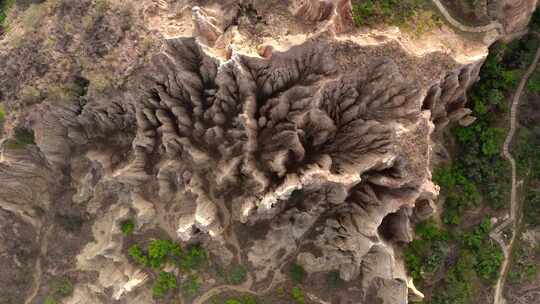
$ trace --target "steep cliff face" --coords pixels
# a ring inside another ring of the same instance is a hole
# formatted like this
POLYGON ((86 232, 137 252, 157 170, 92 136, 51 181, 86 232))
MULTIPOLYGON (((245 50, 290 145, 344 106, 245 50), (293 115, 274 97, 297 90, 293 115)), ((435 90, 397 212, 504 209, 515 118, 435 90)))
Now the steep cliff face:
MULTIPOLYGON (((68 275, 80 283, 65 303, 152 302, 147 274, 128 261, 119 224, 127 218, 135 219, 141 235, 160 229, 171 238, 184 242, 201 242, 223 261, 244 261, 253 280, 252 291, 262 290, 281 280, 283 266, 295 260, 310 273, 337 270, 344 281, 360 280, 361 303, 406 303, 409 287, 398 244, 412 240, 410 219, 427 215, 439 188, 431 182, 432 134, 453 123, 469 124, 474 120, 466 106, 466 90, 475 82, 488 45, 465 38, 444 27, 419 39, 393 29, 359 30, 353 26, 350 1, 310 1, 143 1, 130 8, 109 6, 104 13, 98 3, 62 1, 48 8, 50 16, 76 25, 66 33, 53 26, 37 30, 15 46, 3 45, 0 55, 6 63, 0 74, 0 94, 8 110, 0 159, 0 216, 13 216, 12 223, 0 225, 0 259, 14 260, 20 275, 34 282, 33 290, 18 291, 33 302, 47 296, 46 278, 68 275), (15 146, 16 129, 32 130, 36 143, 15 146), (17 240, 28 240, 21 251, 12 250, 10 231, 18 227, 17 240), (85 5, 91 5, 91 19, 76 20, 85 5), (46 33, 58 40, 50 50, 41 35, 46 33), (74 82, 76 89, 64 85, 59 92, 49 85, 74 82), (48 59, 55 58, 66 65, 63 71, 48 59), (30 275, 32 271, 43 271, 43 279, 30 275), (64 244, 53 235, 65 233, 64 244), (41 269, 28 269, 37 260, 41 269), (28 263, 16 263, 23 257, 28 263)), ((516 28, 522 15, 518 10, 508 26, 516 28)), ((0 298, 14 297, 11 291, 0 291, 0 298)))

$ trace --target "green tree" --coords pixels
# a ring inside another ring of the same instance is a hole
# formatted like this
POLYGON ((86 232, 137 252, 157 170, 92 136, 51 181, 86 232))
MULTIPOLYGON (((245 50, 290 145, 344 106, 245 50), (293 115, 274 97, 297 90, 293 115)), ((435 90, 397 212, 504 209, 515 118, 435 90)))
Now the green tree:
POLYGON ((290 276, 293 281, 294 282, 299 284, 303 282, 306 276, 306 273, 303 267, 300 265, 296 263, 295 263, 290 266, 289 274, 290 276))
POLYGON ((176 278, 173 273, 172 273, 161 271, 155 283, 154 284, 152 291, 153 291, 153 296, 156 298, 161 298, 167 294, 168 292, 177 288, 177 282, 176 278))
POLYGON ((123 234, 127 236, 127 235, 131 234, 134 230, 135 226, 132 220, 129 219, 124 221, 121 224, 121 230, 123 234))
POLYGON ((128 249, 128 253, 131 258, 138 264, 145 267, 149 265, 149 259, 147 255, 144 252, 139 245, 133 245, 128 249))
POLYGON ((292 297, 297 304, 303 304, 305 303, 305 299, 304 294, 301 288, 299 287, 293 287, 291 293, 292 297))
POLYGON ((246 278, 246 268, 241 265, 236 265, 231 268, 231 269, 228 274, 228 275, 227 279, 230 284, 237 285, 242 283, 245 282, 246 278))

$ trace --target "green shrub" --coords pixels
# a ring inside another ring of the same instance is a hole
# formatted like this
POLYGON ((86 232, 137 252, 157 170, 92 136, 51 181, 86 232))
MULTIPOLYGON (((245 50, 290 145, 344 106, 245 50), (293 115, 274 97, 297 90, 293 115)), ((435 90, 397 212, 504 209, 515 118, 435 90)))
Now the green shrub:
POLYGON ((158 239, 151 241, 148 247, 148 254, 150 265, 154 268, 160 268, 165 261, 168 257, 179 257, 182 253, 181 247, 177 244, 169 240, 163 240, 158 239))
POLYGON ((181 269, 198 269, 202 267, 206 263, 208 256, 206 250, 199 245, 195 245, 188 248, 186 252, 181 255, 179 265, 181 269))
POLYGON ((254 296, 250 295, 247 295, 242 298, 242 300, 243 304, 257 304, 257 300, 254 296))
POLYGON ((225 301, 225 304, 243 304, 242 302, 236 299, 229 299, 225 301))
POLYGON ((0 122, 3 122, 5 120, 6 114, 4 106, 1 102, 0 105, 0 122))
POLYGON ((296 263, 295 263, 290 267, 289 274, 290 276, 293 281, 294 282, 299 284, 303 282, 306 276, 306 273, 303 267, 300 265, 296 263))
POLYGON ((30 130, 22 128, 16 128, 14 134, 15 132, 14 137, 9 139, 6 143, 9 148, 18 149, 20 149, 26 147, 27 145, 31 145, 35 144, 34 134, 33 130, 30 130))
POLYGON ((122 222, 121 223, 121 230, 123 234, 127 236, 127 235, 131 234, 134 230, 135 226, 132 220, 126 220, 122 222))
POLYGON ((13 5, 15 4, 16 0, 0 0, 0 31, 4 28, 8 12, 13 5))
POLYGON ((529 93, 538 94, 540 93, 540 70, 538 69, 537 68, 531 77, 528 81, 527 85, 527 89, 529 93))
POLYGON ((536 226, 540 225, 540 189, 530 188, 527 193, 525 198, 524 205, 524 218, 526 223, 532 226, 536 226))
POLYGON ((227 281, 231 284, 235 285, 242 284, 246 279, 246 268, 240 265, 235 265, 237 266, 233 266, 229 272, 227 277, 227 281))
POLYGON ((51 292, 56 296, 60 298, 70 296, 73 292, 73 284, 67 279, 59 279, 61 280, 56 280, 51 283, 51 292))
POLYGON ((58 303, 53 297, 49 296, 48 295, 45 299, 44 304, 56 304, 58 303))
POLYGON ((297 304, 303 304, 305 303, 305 299, 304 294, 301 288, 299 287, 293 287, 291 293, 291 295, 294 300, 297 304))
POLYGON ((193 275, 189 275, 183 283, 182 285, 182 289, 185 295, 189 296, 193 296, 197 294, 201 286, 201 282, 200 278, 196 275, 192 274, 193 275))
POLYGON ((432 220, 428 220, 417 224, 415 228, 416 239, 411 242, 404 252, 405 261, 408 270, 411 276, 416 282, 420 282, 428 278, 438 270, 442 265, 448 253, 448 241, 450 240, 450 236, 447 231, 441 228, 432 220))
POLYGON ((174 274, 162 271, 161 271, 155 283, 154 284, 152 291, 153 291, 153 296, 156 298, 160 298, 166 295, 168 292, 177 288, 177 282, 176 278, 174 274))
POLYGON ((138 245, 133 245, 128 249, 128 253, 131 258, 138 264, 145 267, 149 266, 150 262, 149 263, 149 258, 138 245))

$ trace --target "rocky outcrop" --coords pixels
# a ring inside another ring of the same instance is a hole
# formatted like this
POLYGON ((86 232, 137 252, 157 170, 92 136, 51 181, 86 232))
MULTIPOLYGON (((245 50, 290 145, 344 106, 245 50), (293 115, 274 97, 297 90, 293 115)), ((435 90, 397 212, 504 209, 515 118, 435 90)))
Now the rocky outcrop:
POLYGON ((529 22, 530 18, 532 14, 535 10, 537 5, 537 0, 503 0, 498 2, 498 18, 504 26, 506 33, 514 33, 519 32, 525 29, 529 22))

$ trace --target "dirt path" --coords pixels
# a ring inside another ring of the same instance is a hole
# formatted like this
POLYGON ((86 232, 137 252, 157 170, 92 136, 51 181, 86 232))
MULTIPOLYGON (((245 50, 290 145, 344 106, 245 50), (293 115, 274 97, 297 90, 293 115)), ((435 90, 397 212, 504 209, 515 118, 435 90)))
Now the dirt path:
POLYGON ((499 22, 495 21, 483 26, 468 26, 463 24, 459 21, 452 17, 444 5, 438 0, 432 0, 446 20, 453 26, 464 32, 479 33, 483 33, 495 30, 502 34, 503 32, 503 27, 499 22))
POLYGON ((41 285, 42 271, 41 265, 41 261, 42 257, 46 256, 48 248, 48 241, 50 234, 52 230, 52 225, 51 227, 46 228, 44 233, 42 233, 40 238, 41 240, 40 253, 36 261, 35 268, 33 274, 33 280, 32 289, 30 294, 25 300, 24 304, 31 304, 34 300, 38 292, 41 285))
MULTIPOLYGON (((511 223, 513 230, 512 236, 508 245, 499 243, 502 241, 501 232, 493 235, 494 239, 501 245, 504 255, 504 260, 501 266, 499 278, 495 286, 494 299, 494 304, 504 304, 506 302, 502 295, 505 280, 508 272, 511 249, 514 243, 518 226, 518 217, 519 203, 517 199, 517 176, 515 160, 509 150, 516 130, 518 115, 518 107, 521 96, 529 78, 535 70, 540 58, 540 48, 538 48, 533 61, 522 78, 512 100, 512 105, 510 115, 510 129, 503 145, 503 156, 510 162, 511 166, 512 182, 511 187, 510 210, 510 217, 507 222, 500 226, 507 226, 506 223, 511 223)), ((504 229, 497 229, 502 231, 504 229)))

